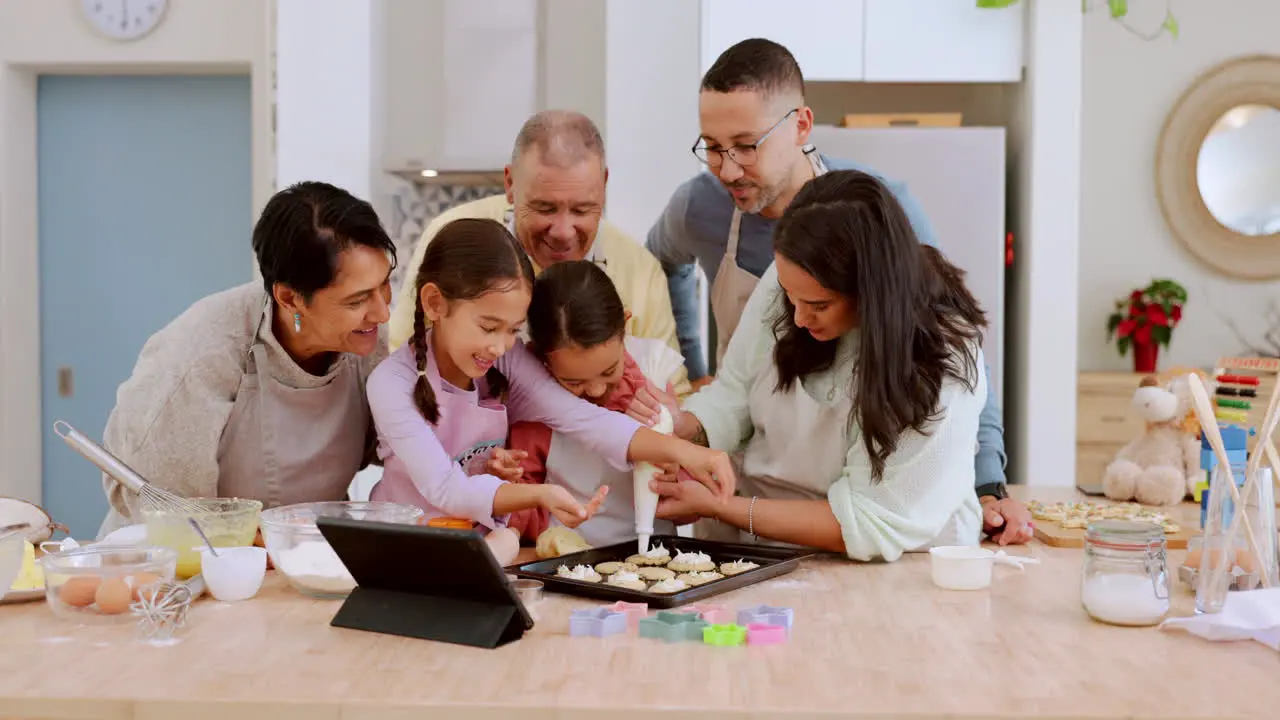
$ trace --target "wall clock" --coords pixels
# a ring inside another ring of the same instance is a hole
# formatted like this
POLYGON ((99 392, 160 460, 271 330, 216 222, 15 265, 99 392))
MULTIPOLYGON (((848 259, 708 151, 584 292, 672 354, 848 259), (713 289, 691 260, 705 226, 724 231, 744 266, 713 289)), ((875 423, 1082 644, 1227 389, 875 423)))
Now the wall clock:
POLYGON ((115 40, 130 41, 144 37, 157 27, 163 19, 168 0, 82 0, 81 9, 83 14, 93 28, 102 35, 115 40))

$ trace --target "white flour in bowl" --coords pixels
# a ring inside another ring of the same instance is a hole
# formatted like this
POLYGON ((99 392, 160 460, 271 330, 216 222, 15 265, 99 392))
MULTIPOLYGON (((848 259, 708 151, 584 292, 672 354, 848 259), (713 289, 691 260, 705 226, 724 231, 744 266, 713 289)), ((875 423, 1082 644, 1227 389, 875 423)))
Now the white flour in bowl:
POLYGON ((341 560, 326 541, 305 541, 280 553, 277 564, 280 570, 296 584, 314 592, 329 594, 348 593, 356 587, 356 582, 341 560))

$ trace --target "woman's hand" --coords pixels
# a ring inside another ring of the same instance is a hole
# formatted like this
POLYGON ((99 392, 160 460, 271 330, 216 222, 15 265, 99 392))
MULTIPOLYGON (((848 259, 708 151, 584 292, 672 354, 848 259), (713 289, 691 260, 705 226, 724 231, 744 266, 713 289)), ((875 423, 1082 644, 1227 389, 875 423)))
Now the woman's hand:
POLYGON ((999 545, 1022 544, 1029 542, 1035 533, 1031 513, 1024 503, 1012 498, 982 497, 980 501, 983 509, 983 531, 991 540, 996 541, 999 545))
POLYGON ((518 482, 523 476, 523 468, 520 462, 527 457, 527 452, 523 450, 510 450, 502 448, 495 448, 487 462, 486 467, 489 473, 507 482, 518 482))
POLYGON ((703 517, 714 517, 716 508, 720 502, 704 484, 690 478, 682 472, 677 475, 664 475, 656 477, 649 486, 660 495, 656 517, 673 521, 677 525, 689 524, 703 517))
POLYGON ((562 524, 570 528, 574 528, 592 517, 600 508, 608 492, 608 486, 601 486, 585 506, 579 504, 565 488, 555 485, 540 485, 541 491, 540 505, 547 510, 562 524))
POLYGON ((634 396, 626 412, 627 415, 647 426, 652 426, 659 420, 661 408, 665 406, 674 418, 679 414, 679 407, 670 387, 664 392, 650 382, 646 382, 645 386, 639 389, 634 396))
POLYGON ((736 489, 736 476, 728 455, 723 452, 684 442, 677 452, 677 464, 693 479, 706 486, 713 496, 722 501, 732 497, 736 489))

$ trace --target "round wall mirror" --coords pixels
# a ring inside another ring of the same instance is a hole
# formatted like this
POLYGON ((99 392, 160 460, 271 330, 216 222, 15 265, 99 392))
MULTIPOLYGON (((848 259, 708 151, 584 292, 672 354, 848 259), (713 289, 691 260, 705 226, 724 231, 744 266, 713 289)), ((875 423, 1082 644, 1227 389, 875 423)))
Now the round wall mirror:
POLYGON ((1157 193, 1167 222, 1176 238, 1202 262, 1227 275, 1250 280, 1280 279, 1280 57, 1255 56, 1236 59, 1210 70, 1194 82, 1172 108, 1161 132, 1155 164, 1157 193))
POLYGON ((1221 225, 1242 235, 1261 236, 1280 233, 1280 109, 1264 105, 1239 105, 1225 112, 1212 127, 1200 146, 1196 170, 1199 192, 1209 212, 1221 225))

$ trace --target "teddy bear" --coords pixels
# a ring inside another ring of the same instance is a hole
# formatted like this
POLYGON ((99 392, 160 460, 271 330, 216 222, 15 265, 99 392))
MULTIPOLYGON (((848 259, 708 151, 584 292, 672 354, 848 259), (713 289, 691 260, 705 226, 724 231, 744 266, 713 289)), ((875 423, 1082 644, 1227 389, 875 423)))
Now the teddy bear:
POLYGON ((1202 474, 1200 466, 1200 446, 1191 397, 1189 379, 1181 374, 1162 387, 1153 376, 1143 378, 1130 404, 1146 423, 1145 433, 1124 446, 1104 471, 1102 486, 1106 497, 1118 501, 1135 501, 1148 505, 1164 506, 1179 504, 1195 487, 1202 474))

